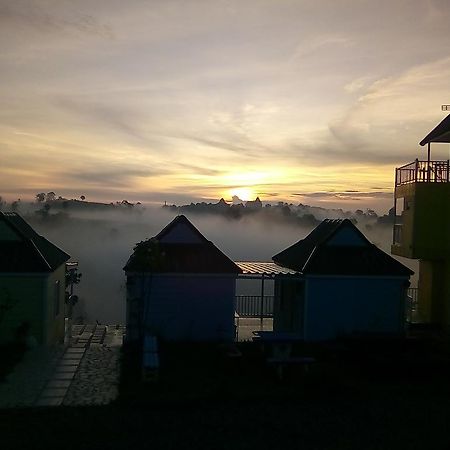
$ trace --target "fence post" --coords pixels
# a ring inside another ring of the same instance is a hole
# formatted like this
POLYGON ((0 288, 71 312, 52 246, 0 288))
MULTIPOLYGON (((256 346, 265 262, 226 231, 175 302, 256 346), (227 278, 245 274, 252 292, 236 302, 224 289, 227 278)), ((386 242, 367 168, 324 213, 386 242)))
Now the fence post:
POLYGON ((264 274, 262 274, 261 283, 261 299, 260 318, 260 329, 262 332, 263 328, 264 310, 264 274))

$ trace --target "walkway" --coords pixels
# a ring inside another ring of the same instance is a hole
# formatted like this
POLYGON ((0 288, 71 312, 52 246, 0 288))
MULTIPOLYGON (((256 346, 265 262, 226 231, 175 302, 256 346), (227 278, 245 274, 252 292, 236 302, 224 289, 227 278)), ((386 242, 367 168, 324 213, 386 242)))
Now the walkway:
POLYGON ((67 348, 61 347, 54 349, 47 349, 39 348, 28 351, 21 362, 8 377, 6 383, 0 384, 0 408, 15 407, 73 405, 88 405, 107 404, 116 398, 120 369, 119 364, 120 350, 125 329, 123 326, 75 325, 72 329, 72 338, 67 348))

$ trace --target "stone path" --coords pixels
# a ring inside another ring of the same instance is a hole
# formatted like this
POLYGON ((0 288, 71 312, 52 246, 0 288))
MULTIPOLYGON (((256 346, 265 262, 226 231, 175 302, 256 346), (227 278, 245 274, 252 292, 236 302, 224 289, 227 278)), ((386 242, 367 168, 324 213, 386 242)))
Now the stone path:
POLYGON ((108 404, 118 396, 118 385, 120 368, 119 363, 120 353, 125 327, 108 327, 103 336, 98 331, 98 326, 94 332, 93 336, 69 388, 63 402, 64 405, 77 405, 108 404))
POLYGON ((0 408, 23 407, 29 407, 34 406, 53 373, 65 350, 64 346, 60 346, 52 348, 37 347, 29 350, 24 354, 23 358, 6 378, 5 382, 0 383, 0 408))
POLYGON ((0 384, 0 407, 78 405, 107 404, 116 398, 118 393, 117 389, 120 369, 119 364, 120 350, 125 329, 123 326, 75 325, 72 329, 72 338, 67 348, 61 347, 53 350, 43 349, 36 349, 26 353, 24 359, 16 368, 4 384, 0 384))

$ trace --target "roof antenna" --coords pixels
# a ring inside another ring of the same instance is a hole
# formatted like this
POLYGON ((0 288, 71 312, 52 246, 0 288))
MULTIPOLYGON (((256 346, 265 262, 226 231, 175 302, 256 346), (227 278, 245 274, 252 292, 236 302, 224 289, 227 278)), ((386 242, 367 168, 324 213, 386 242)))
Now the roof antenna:
POLYGON ((444 111, 450 111, 450 105, 441 105, 441 110, 444 111))

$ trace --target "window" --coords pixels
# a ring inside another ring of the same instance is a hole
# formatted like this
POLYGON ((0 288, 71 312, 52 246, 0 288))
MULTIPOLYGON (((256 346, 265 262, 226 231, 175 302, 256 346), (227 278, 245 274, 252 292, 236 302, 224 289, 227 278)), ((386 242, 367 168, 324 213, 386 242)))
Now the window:
POLYGON ((59 315, 60 311, 60 282, 59 280, 55 282, 54 289, 54 315, 55 317, 59 315))

